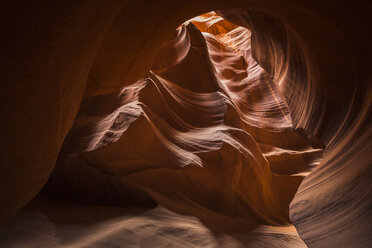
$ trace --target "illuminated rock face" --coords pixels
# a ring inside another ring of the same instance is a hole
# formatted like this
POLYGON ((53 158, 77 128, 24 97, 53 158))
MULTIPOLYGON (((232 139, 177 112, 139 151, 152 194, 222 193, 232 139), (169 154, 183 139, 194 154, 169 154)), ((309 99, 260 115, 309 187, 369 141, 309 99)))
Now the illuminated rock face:
POLYGON ((36 195, 48 179, 55 165, 60 149, 64 145, 49 185, 51 191, 65 184, 72 197, 79 196, 79 192, 89 193, 84 200, 120 204, 153 205, 155 200, 175 210, 189 212, 196 208, 186 207, 190 199, 208 212, 231 216, 236 215, 248 221, 275 224, 288 222, 288 205, 301 179, 294 174, 308 169, 317 163, 316 150, 325 145, 323 162, 304 180, 290 206, 289 217, 309 247, 371 247, 371 193, 371 67, 370 4, 366 1, 349 2, 341 1, 309 1, 301 3, 290 1, 179 1, 162 1, 150 4, 146 1, 117 1, 103 2, 98 1, 76 1, 72 4, 58 3, 27 3, 21 8, 15 4, 4 4, 1 23, 5 34, 1 55, 1 112, 5 114, 2 129, 0 186, 1 220, 7 220, 36 195), (238 34, 244 29, 217 24, 203 26, 202 22, 193 22, 201 31, 211 33, 202 35, 190 25, 170 35, 177 27, 189 18, 214 9, 224 9, 217 13, 232 22, 252 31, 251 52, 238 34), (138 181, 139 170, 144 169, 135 161, 141 156, 163 165, 146 164, 146 168, 157 167, 138 181), (65 175, 88 179, 78 185, 60 180, 65 175), (195 83, 193 74, 186 71, 178 78, 183 67, 195 69, 201 77, 201 84, 195 83), (254 90, 261 96, 248 98, 254 105, 247 105, 240 92, 248 95, 254 90), (120 162, 133 158, 133 163, 121 172, 120 162), (234 176, 247 177, 255 182, 245 181, 237 185, 234 176), (159 48, 173 55, 160 57, 159 48), (207 164, 215 165, 228 164, 233 166, 216 168, 207 164), (299 131, 304 130, 301 135, 291 132, 289 126, 299 131), (258 77, 259 85, 252 84, 252 76, 258 77), (138 133, 143 134, 145 142, 139 143, 138 133), (168 173, 169 181, 164 181, 161 173, 168 173), (302 155, 291 155, 289 151, 301 151, 302 155), (294 167, 282 162, 288 159, 292 160, 294 167), (252 198, 238 201, 246 193, 252 198), (244 170, 242 165, 245 160, 250 172, 244 170), (98 171, 87 164, 107 169, 98 171), (305 159, 306 150, 314 152, 305 159), (230 41, 222 34, 230 32, 230 41), (174 40, 182 41, 182 50, 174 40), (229 199, 237 205, 230 205, 224 199, 229 199), (185 197, 178 192, 188 189, 185 197), (167 39, 169 46, 160 47, 167 39), (255 60, 260 65, 253 70, 255 60), (74 163, 82 166, 70 168, 74 163), (128 140, 137 140, 132 145, 128 140))
POLYGON ((67 138, 58 161, 46 188, 50 195, 65 195, 100 203, 115 203, 126 206, 136 204, 150 204, 154 201, 178 212, 203 216, 204 212, 240 218, 250 223, 276 225, 287 224, 289 205, 303 177, 320 162, 322 150, 311 147, 308 140, 292 130, 290 111, 278 92, 276 85, 252 57, 250 42, 251 33, 248 29, 231 24, 213 13, 209 13, 188 22, 177 29, 161 48, 151 72, 143 79, 121 89, 120 93, 88 97, 83 101, 74 125, 67 138))

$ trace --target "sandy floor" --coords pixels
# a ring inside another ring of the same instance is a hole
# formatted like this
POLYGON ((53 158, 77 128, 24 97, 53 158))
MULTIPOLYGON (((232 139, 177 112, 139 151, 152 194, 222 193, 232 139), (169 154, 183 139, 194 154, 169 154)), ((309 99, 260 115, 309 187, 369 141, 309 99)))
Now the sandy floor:
POLYGON ((278 227, 260 226, 252 228, 238 223, 228 222, 221 223, 215 222, 213 227, 200 221, 194 217, 176 214, 160 206, 149 210, 132 210, 109 207, 90 207, 71 203, 42 200, 38 199, 21 211, 7 224, 0 228, 0 247, 40 248, 45 247, 102 247, 106 248, 121 247, 255 247, 263 248, 268 247, 307 247, 298 236, 296 230, 292 227, 278 227))

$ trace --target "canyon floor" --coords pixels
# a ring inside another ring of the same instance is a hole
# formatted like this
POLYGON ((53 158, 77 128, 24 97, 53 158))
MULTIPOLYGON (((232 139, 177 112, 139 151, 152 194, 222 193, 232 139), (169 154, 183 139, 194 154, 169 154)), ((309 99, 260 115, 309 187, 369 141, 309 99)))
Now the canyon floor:
POLYGON ((176 214, 160 206, 150 209, 126 209, 114 207, 80 205, 75 203, 56 201, 40 198, 35 200, 18 213, 12 221, 0 228, 0 247, 16 248, 25 247, 33 248, 46 247, 66 248, 71 247, 109 248, 120 247, 222 247, 251 247, 270 248, 274 243, 278 247, 307 247, 299 237, 294 227, 290 226, 277 227, 263 225, 253 226, 238 220, 224 219, 203 222, 195 217, 176 214))

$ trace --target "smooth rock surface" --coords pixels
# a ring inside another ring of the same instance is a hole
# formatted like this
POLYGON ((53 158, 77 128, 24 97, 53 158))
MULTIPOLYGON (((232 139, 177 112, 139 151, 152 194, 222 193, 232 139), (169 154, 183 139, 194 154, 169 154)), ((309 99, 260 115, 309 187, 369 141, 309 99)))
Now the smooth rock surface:
POLYGON ((294 227, 251 226, 240 222, 224 218, 220 219, 213 218, 213 222, 203 222, 192 216, 179 215, 159 206, 153 209, 128 209, 109 207, 94 207, 86 205, 80 205, 75 203, 37 199, 24 209, 19 212, 10 222, 0 228, 0 247, 14 248, 25 247, 31 248, 50 247, 62 248, 83 247, 101 248, 120 247, 130 248, 139 247, 147 248, 156 247, 232 247, 236 248, 245 247, 254 247, 271 248, 274 243, 279 247, 291 247, 306 248, 306 246, 298 236, 294 227))
POLYGON ((278 93, 276 85, 252 57, 250 43, 250 30, 235 26, 212 13, 208 13, 179 27, 171 39, 164 43, 148 76, 121 90, 117 95, 93 96, 84 99, 74 125, 66 140, 55 168, 45 188, 49 196, 63 196, 91 203, 114 204, 125 206, 159 204, 184 214, 192 214, 200 218, 209 213, 239 218, 253 224, 282 225, 289 224, 288 213, 289 205, 302 179, 321 161, 322 149, 313 148, 308 140, 293 130, 289 109, 278 93), (200 32, 193 22, 205 32, 200 32), (206 24, 209 29, 202 28, 206 24))
MULTIPOLYGON (((0 109, 4 119, 1 123, 0 170, 0 220, 5 223, 20 209, 35 197, 45 184, 54 168, 62 145, 74 122, 80 106, 84 105, 88 97, 105 97, 110 94, 119 95, 122 89, 145 77, 152 67, 163 42, 172 38, 173 31, 188 19, 212 10, 219 10, 219 14, 233 23, 248 28, 252 33, 251 55, 277 87, 277 93, 289 108, 293 128, 316 149, 325 147, 323 162, 303 181, 290 207, 290 218, 309 247, 370 247, 372 242, 370 222, 371 214, 371 140, 371 50, 371 4, 368 0, 348 1, 310 1, 238 0, 224 1, 188 0, 151 2, 144 0, 95 1, 67 1, 53 2, 35 1, 24 3, 5 1, 1 9, 2 42, 0 48, 0 70, 2 77, 0 92, 1 100, 0 109)), ((137 189, 136 195, 140 195, 138 203, 155 204, 150 196, 137 189)), ((271 164, 281 159, 269 152, 264 156, 271 164)), ((88 143, 84 141, 72 149, 94 147, 97 143, 88 143)), ((211 93, 217 85, 212 83, 198 93, 211 93)), ((108 142, 115 140, 126 130, 124 125, 108 142)), ((112 113, 112 105, 108 101, 106 110, 102 105, 103 113, 112 113)), ((259 115, 244 121, 251 124, 258 119, 266 119, 259 115)), ((252 114, 252 109, 243 107, 239 106, 239 112, 246 111, 252 114)), ((131 113, 138 110, 127 107, 122 112, 131 113)), ((283 163, 271 170, 282 171, 283 163)), ((102 118, 96 113, 91 113, 96 121, 102 118)), ((93 195, 87 199, 96 199, 100 194, 93 195)), ((212 28, 208 31, 213 34, 217 29, 212 28)), ((280 126, 287 125, 285 121, 280 121, 280 126)), ((192 155, 187 159, 198 160, 192 155)), ((267 135, 259 135, 267 141, 267 135)), ((198 120, 189 120, 194 125, 198 120)), ((170 75, 159 75, 162 79, 170 75)), ((225 113, 233 113, 230 108, 225 113)))

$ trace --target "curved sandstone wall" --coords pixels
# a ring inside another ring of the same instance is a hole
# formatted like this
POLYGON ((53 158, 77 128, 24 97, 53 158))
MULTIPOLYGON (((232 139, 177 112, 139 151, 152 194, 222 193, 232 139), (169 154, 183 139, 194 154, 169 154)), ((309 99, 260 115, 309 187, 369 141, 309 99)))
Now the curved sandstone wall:
POLYGON ((151 204, 149 196, 158 203, 179 212, 196 215, 202 218, 210 213, 237 218, 256 224, 280 225, 289 223, 288 214, 289 205, 303 177, 321 161, 322 149, 313 148, 306 137, 293 130, 289 109, 278 93, 277 86, 253 58, 251 53, 250 30, 227 22, 211 12, 190 21, 178 28, 162 46, 148 75, 135 83, 121 89, 120 93, 86 97, 83 101, 75 122, 65 141, 55 168, 46 187, 50 196, 62 195, 97 203, 115 203, 126 206, 136 204, 151 204))
MULTIPOLYGON (((213 3, 206 1, 161 1, 155 4, 144 1, 98 1, 66 3, 27 3, 21 8, 15 4, 6 4, 2 11, 1 19, 4 35, 1 55, 3 80, 1 86, 1 110, 6 116, 2 124, 1 163, 1 220, 8 219, 37 194, 46 182, 53 169, 62 145, 73 124, 84 94, 81 110, 85 105, 89 115, 90 106, 101 96, 107 107, 102 106, 102 115, 91 113, 92 123, 124 104, 123 112, 129 114, 140 129, 152 130, 148 137, 167 137, 168 146, 154 145, 163 154, 174 156, 177 163, 200 165, 200 158, 213 161, 221 149, 232 158, 238 151, 240 161, 245 160, 244 148, 239 143, 250 144, 249 150, 255 150, 254 146, 269 135, 257 135, 258 117, 249 119, 239 118, 239 113, 254 113, 257 109, 244 108, 244 100, 233 96, 237 86, 219 85, 219 81, 231 76, 222 66, 213 36, 202 39, 199 33, 189 27, 175 35, 172 31, 189 18, 214 9, 222 9, 218 13, 231 22, 249 29, 252 33, 251 57, 267 74, 266 78, 278 89, 274 95, 280 100, 272 107, 288 118, 279 118, 277 134, 292 125, 302 140, 309 140, 308 146, 317 149, 325 148, 323 161, 301 184, 290 206, 289 214, 299 233, 309 247, 370 247, 371 193, 371 98, 371 21, 369 14, 371 7, 367 1, 311 1, 304 3, 293 1, 217 1, 213 3), (196 43, 197 52, 184 51, 169 59, 181 59, 187 66, 189 56, 202 56, 203 67, 195 65, 195 70, 213 71, 213 75, 206 77, 203 84, 192 85, 192 74, 180 81, 174 77, 181 67, 164 68, 170 61, 164 58, 155 59, 164 41, 174 38, 179 39, 187 33, 196 43), (192 114, 183 117, 188 123, 178 123, 179 107, 175 104, 169 106, 176 114, 170 117, 155 103, 147 102, 143 105, 132 102, 151 101, 145 90, 154 86, 159 95, 157 101, 166 98, 175 102, 186 101, 194 107, 187 108, 192 114), (225 104, 214 113, 203 110, 208 118, 199 123, 192 110, 209 101, 219 102, 222 96, 225 104), (195 134, 196 144, 182 143, 188 137, 173 135, 185 125, 202 128, 207 134, 195 134), (232 121, 231 126, 245 130, 251 137, 240 137, 237 131, 214 126, 223 124, 221 114, 232 121), (203 144, 202 138, 218 140, 226 134, 230 143, 203 144), (105 97, 111 93, 117 100, 110 103, 105 97), (238 126, 238 120, 249 124, 255 128, 238 126), (211 58, 205 58, 206 46, 211 58), (152 67, 154 71, 146 76, 152 67), (189 91, 179 90, 190 87, 189 91)), ((275 224, 288 222, 288 215, 282 206, 288 206, 291 197, 284 200, 282 193, 262 190, 271 194, 257 216, 262 216, 256 222, 275 224)), ((69 148, 78 149, 70 152, 97 153, 98 158, 112 157, 107 148, 115 145, 137 125, 120 126, 108 140, 108 146, 98 148, 102 139, 82 145, 68 136, 66 141, 77 146, 63 148, 62 152, 69 148)), ((128 197, 135 195, 139 204, 153 204, 153 200, 167 202, 168 189, 158 189, 162 194, 145 190, 155 187, 146 181, 134 187, 125 185, 128 197)), ((245 206, 251 201, 241 201, 236 214, 247 219, 256 206, 245 206)), ((268 172, 252 178, 258 180, 257 187, 271 189, 275 180, 265 178, 268 172)), ((201 206, 219 213, 230 215, 235 206, 226 206, 216 209, 199 199, 201 206)), ((282 148, 281 139, 271 138, 271 147, 282 148)), ((258 169, 274 171, 258 159, 261 167, 251 166, 253 171, 258 169)), ((264 153, 253 152, 253 157, 268 160, 264 153)), ((273 122, 267 118, 267 125, 261 129, 273 131, 268 125, 273 122)), ((83 162, 90 162, 91 156, 86 155, 83 162)), ((190 170, 200 170, 200 167, 186 167, 190 170)), ((247 78, 244 73, 232 76, 247 78)), ((108 167, 116 171, 114 162, 108 167)), ((121 180, 113 180, 115 188, 121 180)), ((216 34, 214 29, 205 31, 216 34)), ((177 201, 170 207, 177 208, 177 201)), ((227 190, 224 196, 231 197, 227 190)))

